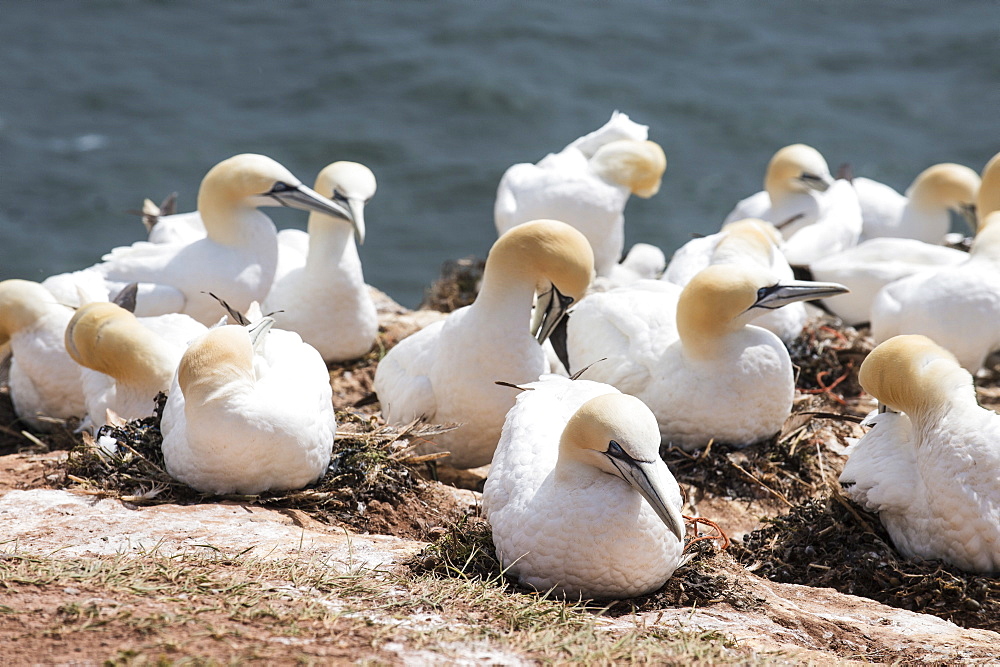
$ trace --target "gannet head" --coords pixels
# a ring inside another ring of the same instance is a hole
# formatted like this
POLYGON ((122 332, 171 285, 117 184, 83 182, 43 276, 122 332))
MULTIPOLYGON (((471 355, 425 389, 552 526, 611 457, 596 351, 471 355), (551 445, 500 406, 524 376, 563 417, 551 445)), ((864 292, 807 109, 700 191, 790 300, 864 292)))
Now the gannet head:
POLYGON ((319 213, 351 221, 350 211, 342 205, 331 201, 304 185, 284 167, 271 158, 256 154, 240 154, 218 163, 203 178, 198 196, 198 209, 210 235, 214 226, 225 223, 233 211, 261 206, 286 206, 319 213))
POLYGON ((782 242, 781 232, 773 224, 754 218, 748 218, 729 223, 723 227, 724 235, 715 248, 713 255, 714 260, 729 256, 740 257, 749 256, 759 261, 766 266, 770 265, 772 255, 782 242))
POLYGON ((764 183, 764 187, 773 202, 777 202, 791 194, 807 192, 811 190, 826 191, 833 182, 826 160, 816 149, 804 144, 793 144, 776 151, 768 166, 764 183))
POLYGON ((248 325, 225 325, 213 328, 192 342, 182 357, 177 370, 177 382, 187 401, 196 404, 210 401, 220 388, 230 385, 248 387, 255 383, 254 356, 274 322, 273 318, 265 317, 248 325))
POLYGON ((862 363, 859 373, 859 379, 864 390, 894 411, 906 413, 912 417, 918 417, 930 410, 942 407, 956 399, 975 402, 975 390, 972 376, 960 366, 954 355, 926 336, 918 335, 900 335, 887 340, 875 348, 862 363))
POLYGON ((976 230, 975 204, 981 181, 980 177, 974 170, 962 165, 951 163, 941 163, 927 168, 918 175, 906 192, 907 197, 917 205, 926 208, 947 209, 955 211, 963 215, 972 228, 976 230))
POLYGON ((976 202, 976 208, 981 227, 985 227, 986 218, 1000 211, 1000 153, 997 153, 986 165, 982 171, 981 182, 976 202))
POLYGON ((347 161, 338 161, 327 166, 318 175, 315 184, 315 190, 347 208, 350 212, 357 242, 363 245, 366 231, 364 216, 364 206, 376 193, 376 180, 372 171, 367 167, 359 163, 347 161))
POLYGON ((612 182, 627 188, 638 197, 649 198, 658 192, 667 163, 663 150, 657 143, 650 141, 617 140, 601 146, 590 160, 591 167, 598 176, 607 181, 612 182))
POLYGON ((53 307, 57 302, 51 293, 39 283, 18 279, 10 279, 0 282, 0 345, 4 344, 17 332, 29 327, 53 307))
POLYGON ((594 272, 593 251, 585 236, 568 224, 553 220, 535 220, 512 228, 502 235, 494 244, 488 256, 484 272, 484 286, 491 276, 497 276, 501 282, 531 280, 539 296, 532 324, 532 332, 541 343, 545 340, 565 313, 569 305, 580 300, 585 294, 594 272))
POLYGON ((839 284, 792 280, 780 282, 765 268, 749 264, 714 264, 695 275, 681 293, 677 306, 677 328, 685 350, 695 352, 745 325, 764 312, 795 302, 824 298, 847 292, 847 288, 839 284))
POLYGON ((68 324, 64 336, 65 346, 70 356, 80 365, 103 373, 125 383, 139 385, 150 383, 167 388, 174 371, 174 359, 163 347, 163 341, 140 323, 131 312, 111 302, 93 302, 78 308, 68 324))
MULTIPOLYGON (((639 399, 626 394, 612 393, 596 397, 583 404, 570 419, 565 427, 560 440, 560 461, 574 461, 595 467, 604 472, 621 478, 638 491, 652 507, 660 518, 679 540, 683 541, 684 524, 679 509, 671 501, 670 487, 676 485, 670 472, 659 456, 660 434, 656 418, 646 405, 639 399)), ((609 507, 609 520, 613 520, 614 507, 609 507)))

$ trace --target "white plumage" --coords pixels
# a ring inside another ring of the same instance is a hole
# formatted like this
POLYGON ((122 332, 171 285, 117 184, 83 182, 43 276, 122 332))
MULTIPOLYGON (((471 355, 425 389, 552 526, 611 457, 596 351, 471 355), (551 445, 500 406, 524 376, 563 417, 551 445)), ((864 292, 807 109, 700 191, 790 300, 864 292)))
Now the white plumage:
POLYGON ((498 187, 494 210, 495 224, 499 235, 520 224, 537 219, 556 219, 572 225, 583 233, 593 248, 597 277, 609 276, 621 258, 624 246, 624 209, 631 194, 647 198, 656 194, 667 163, 660 145, 647 140, 648 127, 631 122, 626 114, 615 112, 610 121, 601 128, 574 141, 557 154, 550 154, 536 164, 524 163, 513 165, 505 173, 498 187))
POLYGON ((940 243, 950 228, 949 210, 964 215, 974 231, 976 226, 973 206, 980 183, 980 175, 966 166, 950 163, 942 163, 927 168, 916 177, 907 190, 905 196, 886 185, 864 177, 851 179, 860 204, 863 218, 862 241, 880 237, 909 238, 933 244, 940 243))
POLYGON ((506 420, 483 496, 483 509, 490 523, 498 557, 507 574, 523 585, 572 597, 623 598, 649 593, 661 587, 682 561, 683 525, 680 489, 659 453, 659 434, 655 416, 638 400, 604 384, 549 375, 524 386, 506 420))
POLYGON ((339 202, 351 211, 353 222, 314 212, 310 214, 307 234, 298 230, 285 230, 278 234, 279 247, 278 264, 274 283, 263 305, 263 310, 271 313, 278 328, 294 331, 319 351, 325 361, 340 361, 356 358, 368 352, 378 333, 377 312, 364 278, 355 240, 363 241, 365 232, 364 206, 376 191, 375 177, 366 166, 352 162, 334 162, 319 173, 314 190, 339 202))
POLYGON ((893 411, 868 419, 872 429, 853 446, 840 479, 849 497, 870 511, 878 512, 897 549, 905 556, 943 560, 968 571, 1000 572, 1000 421, 1000 416, 978 406, 972 376, 961 368, 953 356, 925 336, 907 335, 893 338, 879 345, 862 364, 860 376, 862 387, 893 411))
POLYGON ((85 410, 84 396, 77 365, 69 356, 62 342, 65 329, 73 314, 72 309, 57 302, 51 293, 39 284, 24 280, 12 279, 0 282, 0 344, 9 342, 12 355, 9 377, 10 395, 15 412, 19 418, 36 430, 47 430, 52 427, 37 417, 44 416, 56 418, 83 417, 85 410))
POLYGON ((274 320, 264 318, 247 327, 232 325, 213 328, 194 341, 185 353, 174 378, 162 418, 163 452, 168 473, 204 494, 249 494, 300 488, 321 479, 329 464, 336 428, 328 371, 318 352, 292 332, 269 329, 274 320))
POLYGON ((460 423, 464 426, 438 436, 424 451, 451 451, 450 465, 466 468, 490 463, 505 416, 515 400, 510 391, 495 385, 493 381, 531 382, 549 369, 540 341, 544 341, 562 313, 551 311, 545 304, 560 306, 563 294, 575 301, 583 297, 593 272, 593 256, 585 237, 567 224, 555 221, 534 221, 508 231, 493 245, 486 263, 481 289, 474 303, 404 339, 383 358, 376 371, 374 385, 387 423, 406 423, 421 416, 435 423, 460 423), (536 286, 548 296, 539 299, 535 327, 538 338, 532 335, 529 325, 536 286))
POLYGON ((140 283, 136 312, 142 316, 182 311, 209 326, 217 317, 218 305, 206 292, 213 292, 238 310, 245 310, 253 300, 263 300, 273 281, 277 259, 277 239, 274 224, 257 206, 285 205, 350 218, 350 211, 303 186, 286 168, 262 155, 242 154, 221 162, 207 173, 199 189, 198 210, 208 235, 190 242, 158 243, 138 242, 130 246, 116 248, 102 258, 102 262, 81 272, 53 277, 44 283, 64 303, 77 304, 79 299, 73 283, 84 280, 90 286, 95 272, 103 279, 112 294, 130 282, 140 283))
MULTIPOLYGON (((699 272, 711 264, 747 264, 756 265, 770 271, 776 281, 794 280, 794 273, 779 247, 782 241, 781 235, 772 224, 758 219, 751 218, 726 224, 720 232, 691 240, 675 252, 661 279, 683 287, 699 272)), ((763 313, 754 320, 754 324, 775 333, 784 343, 789 343, 800 334, 808 318, 808 313, 803 303, 792 303, 785 306, 763 313)))
POLYGON ((572 311, 568 326, 568 353, 571 373, 593 363, 583 376, 612 385, 643 400, 656 415, 664 440, 689 450, 704 446, 709 440, 745 446, 777 433, 790 411, 794 391, 792 369, 787 350, 773 333, 749 324, 759 313, 785 304, 840 293, 842 286, 798 281, 777 281, 767 270, 748 264, 717 264, 702 270, 683 289, 662 281, 641 281, 633 286, 589 296, 572 311))
POLYGON ((137 319, 132 313, 113 303, 95 302, 79 307, 65 328, 65 346, 70 355, 80 366, 79 371, 84 390, 89 421, 86 426, 100 427, 105 424, 108 409, 127 421, 153 415, 155 395, 169 389, 178 364, 189 342, 206 331, 206 327, 187 315, 176 313, 137 319))

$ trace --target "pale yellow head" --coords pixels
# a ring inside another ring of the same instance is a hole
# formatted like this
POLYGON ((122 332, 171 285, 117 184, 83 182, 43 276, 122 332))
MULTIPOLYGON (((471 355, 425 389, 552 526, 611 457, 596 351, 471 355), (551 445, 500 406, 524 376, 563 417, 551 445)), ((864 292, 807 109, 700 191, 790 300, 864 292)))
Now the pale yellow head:
POLYGON ((976 207, 980 222, 980 227, 987 226, 986 218, 992 218, 991 222, 1000 221, 1000 216, 993 216, 1000 211, 1000 153, 998 153, 987 163, 982 172, 981 181, 976 202, 976 207))
MULTIPOLYGON (((314 188, 318 193, 347 207, 352 215, 354 228, 358 242, 363 243, 366 232, 364 214, 365 205, 375 195, 377 184, 373 172, 363 164, 347 161, 339 161, 330 164, 318 174, 314 188)), ((339 218, 333 218, 346 222, 352 222, 339 218)))
POLYGON ((733 222, 723 227, 724 235, 716 247, 714 252, 716 256, 727 256, 731 254, 739 256, 749 256, 769 266, 774 251, 779 245, 782 239, 781 234, 773 224, 755 218, 748 218, 733 222))
POLYGON ((626 187, 634 194, 640 197, 649 198, 658 192, 667 163, 663 150, 656 142, 649 141, 618 140, 606 144, 600 147, 591 160, 592 169, 604 180, 626 187))
POLYGON ((502 276, 505 281, 522 277, 532 280, 534 285, 541 290, 547 289, 549 284, 553 285, 563 294, 577 301, 585 295, 594 271, 594 261, 592 248, 584 235, 566 223, 553 220, 536 220, 511 228, 495 242, 487 258, 483 283, 492 276, 502 276))
POLYGON ((168 386, 174 370, 175 358, 165 348, 165 342, 141 324, 132 313, 111 302, 95 302, 79 307, 67 326, 65 334, 65 346, 70 356, 81 365, 108 375, 119 381, 136 385, 152 383, 164 389, 168 386))
POLYGON ((254 351, 250 335, 244 326, 227 325, 211 329, 189 345, 178 366, 178 383, 187 403, 201 403, 209 400, 219 388, 234 382, 252 383, 255 377, 253 365, 254 351))
POLYGON ((811 190, 825 190, 833 181, 826 161, 816 149, 804 144, 794 144, 784 147, 776 152, 769 163, 764 182, 764 187, 773 201, 779 201, 790 194, 807 192, 811 190))
POLYGON ((18 279, 10 279, 0 282, 0 344, 4 344, 17 332, 29 327, 53 308, 60 307, 51 293, 39 283, 18 279))
POLYGON ((920 335, 900 335, 887 340, 875 348, 862 363, 859 374, 859 380, 864 390, 893 410, 915 417, 946 407, 952 400, 976 401, 972 376, 962 368, 952 354, 927 337, 920 335))
POLYGON ((918 205, 930 208, 943 208, 957 211, 974 206, 979 189, 981 178, 975 171, 965 166, 952 163, 940 163, 927 168, 917 176, 907 191, 907 196, 918 205))
POLYGON ((266 156, 257 154, 239 154, 217 164, 208 171, 201 183, 198 196, 198 210, 205 216, 206 211, 213 211, 221 207, 232 208, 244 207, 251 208, 259 205, 252 198, 270 192, 278 182, 295 187, 301 182, 278 162, 266 156))

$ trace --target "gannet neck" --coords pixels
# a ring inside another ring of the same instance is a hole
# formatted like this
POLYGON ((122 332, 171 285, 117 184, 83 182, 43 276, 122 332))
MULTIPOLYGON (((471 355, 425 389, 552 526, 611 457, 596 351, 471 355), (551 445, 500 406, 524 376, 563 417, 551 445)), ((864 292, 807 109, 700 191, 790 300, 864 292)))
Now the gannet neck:
POLYGON ((247 231, 253 227, 272 224, 266 216, 255 210, 259 203, 253 199, 271 191, 278 182, 291 187, 299 186, 300 182, 288 170, 272 159, 262 155, 252 154, 240 154, 219 163, 210 170, 203 179, 198 193, 198 207, 208 238, 225 245, 241 245, 247 231))
POLYGON ((996 211, 980 219, 980 226, 970 249, 970 255, 974 258, 981 258, 995 262, 1000 261, 1000 223, 1000 211, 996 211))
POLYGON ((0 282, 0 344, 6 343, 14 334, 31 326, 39 319, 54 308, 61 307, 50 292, 40 284, 31 281, 16 279, 10 279, 0 282))
POLYGON ((825 191, 833 181, 828 165, 819 151, 805 144, 794 144, 785 147, 776 152, 769 163, 764 182, 764 187, 771 199, 773 205, 777 204, 791 195, 798 193, 808 193, 814 190, 825 191))
POLYGON ((186 398, 186 404, 201 405, 208 404, 220 397, 219 392, 224 388, 231 390, 252 388, 255 382, 253 342, 247 328, 237 325, 227 325, 211 329, 204 335, 192 342, 182 357, 177 372, 177 382, 186 398))
POLYGON ((982 172, 980 185, 976 202, 977 214, 980 220, 980 225, 984 225, 987 217, 1000 210, 1000 153, 997 153, 986 165, 982 172))
POLYGON ((590 160, 591 168, 602 179, 626 188, 635 195, 645 198, 653 197, 659 190, 667 162, 663 150, 657 143, 650 141, 619 140, 601 146, 590 160))
MULTIPOLYGON (((522 294, 533 294, 535 290, 546 291, 550 285, 555 286, 560 293, 577 301, 583 297, 593 275, 593 251, 582 233, 562 222, 550 220, 536 220, 513 228, 501 236, 494 244, 487 258, 482 287, 476 301, 482 307, 495 307, 494 304, 515 302, 524 303, 522 294)), ((526 303, 531 305, 530 295, 526 303)))
POLYGON ((943 210, 948 209, 960 212, 971 207, 975 204, 981 181, 980 176, 973 170, 962 165, 951 163, 942 163, 931 166, 919 174, 908 189, 906 195, 913 204, 919 208, 934 210, 943 210))
POLYGON ((153 394, 164 387, 168 387, 175 369, 174 363, 175 359, 166 348, 165 341, 141 324, 132 313, 112 303, 106 302, 97 302, 84 305, 77 310, 67 326, 65 334, 65 346, 71 357, 81 365, 105 374, 122 383, 141 389, 149 389, 153 394))
POLYGON ((954 404, 977 405, 972 375, 960 366, 955 356, 923 335, 900 335, 887 340, 875 348, 863 362, 859 374, 860 383, 867 392, 895 411, 907 413, 914 422, 936 421, 944 410, 954 404))

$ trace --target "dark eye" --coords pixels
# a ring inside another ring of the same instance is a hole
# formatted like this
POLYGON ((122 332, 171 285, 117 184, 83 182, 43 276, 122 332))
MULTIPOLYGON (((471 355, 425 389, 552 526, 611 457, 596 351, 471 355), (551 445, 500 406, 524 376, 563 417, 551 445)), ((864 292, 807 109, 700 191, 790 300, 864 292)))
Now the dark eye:
POLYGON ((607 452, 608 456, 622 460, 627 460, 631 458, 615 440, 610 440, 607 452))
POLYGON ((295 187, 279 181, 274 184, 270 191, 272 193, 282 193, 292 191, 298 189, 295 187))
POLYGON ((347 197, 343 193, 336 189, 332 193, 331 198, 336 201, 343 202, 347 202, 347 197))
POLYGON ((816 181, 820 181, 824 180, 819 176, 808 172, 803 172, 801 176, 803 180, 816 181))

